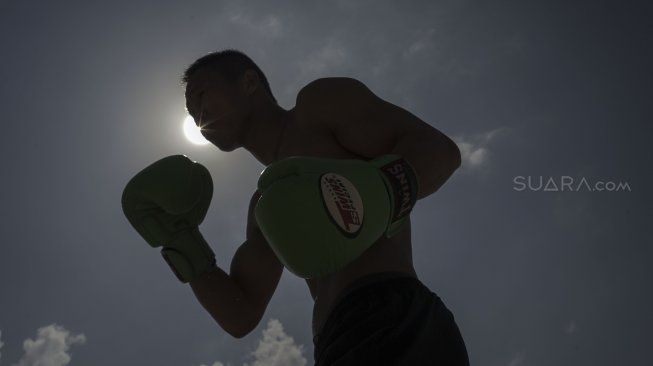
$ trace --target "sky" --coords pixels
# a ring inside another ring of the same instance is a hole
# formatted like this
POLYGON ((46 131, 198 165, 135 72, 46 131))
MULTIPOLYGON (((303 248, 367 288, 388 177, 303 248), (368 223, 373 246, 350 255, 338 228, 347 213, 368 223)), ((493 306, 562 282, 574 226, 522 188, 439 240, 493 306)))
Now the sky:
POLYGON ((360 80, 380 97, 406 109, 454 139, 463 154, 463 164, 439 191, 417 202, 412 214, 413 262, 420 280, 443 299, 461 330, 473 365, 512 366, 653 364, 650 348, 653 332, 651 189, 653 97, 653 5, 645 1, 321 1, 113 1, 109 2, 0 0, 0 100, 2 173, 0 183, 0 366, 96 365, 225 366, 311 365, 314 361, 311 328, 312 301, 304 281, 285 271, 260 325, 246 337, 236 340, 219 328, 185 285, 178 282, 158 253, 134 232, 121 211, 120 196, 127 181, 145 166, 167 155, 184 154, 208 167, 214 179, 214 199, 201 229, 216 254, 218 265, 225 270, 245 236, 247 206, 263 166, 243 148, 226 154, 213 146, 196 146, 183 137, 182 122, 186 116, 180 75, 193 60, 213 51, 234 47, 251 56, 263 70, 280 105, 290 110, 300 87, 319 77, 346 76, 360 80))

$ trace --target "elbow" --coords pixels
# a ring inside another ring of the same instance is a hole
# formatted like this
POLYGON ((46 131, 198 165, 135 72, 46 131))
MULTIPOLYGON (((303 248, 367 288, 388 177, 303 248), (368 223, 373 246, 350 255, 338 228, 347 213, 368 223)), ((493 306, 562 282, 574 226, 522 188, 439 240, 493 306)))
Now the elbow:
POLYGON ((255 328, 255 327, 240 325, 241 324, 227 328, 223 327, 223 328, 228 334, 234 338, 239 339, 243 338, 252 332, 255 328))
POLYGON ((446 155, 446 161, 443 165, 443 172, 445 181, 454 174, 457 169, 460 168, 462 159, 461 157, 461 153, 459 149, 456 144, 452 142, 449 146, 444 154, 446 155))
POLYGON ((432 160, 437 162, 433 170, 429 183, 430 190, 426 189, 426 192, 421 193, 421 196, 425 197, 439 190, 461 165, 461 152, 457 145, 451 140, 445 136, 443 143, 439 144, 432 160))
POLYGON ((452 154, 453 156, 452 161, 453 167, 453 171, 457 170, 461 166, 462 162, 462 158, 460 150, 458 146, 453 141, 452 143, 453 145, 452 150, 452 154))
POLYGON ((251 334, 251 330, 247 331, 243 331, 245 332, 239 331, 241 332, 235 331, 231 331, 227 333, 236 339, 241 339, 248 335, 250 332, 251 334))
POLYGON ((251 311, 246 314, 242 314, 238 319, 232 322, 231 326, 225 329, 231 336, 237 339, 241 339, 248 335, 255 330, 259 323, 262 318, 262 313, 259 317, 251 311))
POLYGON ((439 147, 440 145, 440 152, 447 157, 446 159, 452 169, 452 173, 461 166, 462 158, 460 149, 456 143, 450 138, 443 134, 439 134, 440 140, 439 147))

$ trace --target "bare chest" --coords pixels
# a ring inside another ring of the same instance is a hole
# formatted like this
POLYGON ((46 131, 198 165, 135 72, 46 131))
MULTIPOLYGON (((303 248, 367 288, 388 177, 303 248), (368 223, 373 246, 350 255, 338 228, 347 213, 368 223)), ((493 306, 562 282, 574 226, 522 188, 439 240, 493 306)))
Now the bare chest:
POLYGON ((278 155, 280 159, 296 155, 341 159, 366 159, 347 150, 341 146, 329 130, 325 127, 320 127, 305 123, 300 120, 296 120, 289 124, 283 134, 279 149, 278 155))

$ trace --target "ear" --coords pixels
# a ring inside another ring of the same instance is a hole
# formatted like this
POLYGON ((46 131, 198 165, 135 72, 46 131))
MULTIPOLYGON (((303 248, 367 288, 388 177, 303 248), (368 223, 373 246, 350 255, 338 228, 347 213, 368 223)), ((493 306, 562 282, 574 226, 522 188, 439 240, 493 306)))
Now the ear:
POLYGON ((260 81, 258 75, 255 70, 251 69, 246 69, 242 78, 244 91, 249 95, 253 94, 258 88, 260 84, 260 81))

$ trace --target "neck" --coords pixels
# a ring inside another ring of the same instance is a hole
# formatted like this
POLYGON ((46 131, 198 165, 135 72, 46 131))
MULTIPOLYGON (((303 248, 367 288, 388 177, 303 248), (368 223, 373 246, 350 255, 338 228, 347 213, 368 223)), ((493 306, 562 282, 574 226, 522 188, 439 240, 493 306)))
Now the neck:
POLYGON ((267 103, 254 109, 249 119, 248 127, 244 135, 243 147, 247 150, 260 162, 266 166, 277 160, 279 150, 285 130, 291 118, 292 111, 288 111, 273 103, 267 103))

